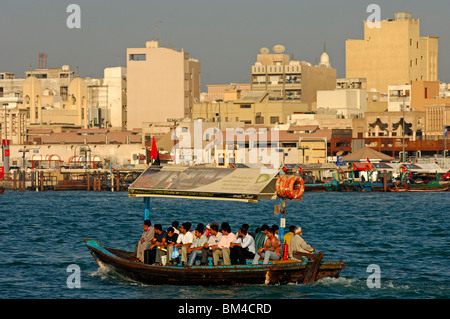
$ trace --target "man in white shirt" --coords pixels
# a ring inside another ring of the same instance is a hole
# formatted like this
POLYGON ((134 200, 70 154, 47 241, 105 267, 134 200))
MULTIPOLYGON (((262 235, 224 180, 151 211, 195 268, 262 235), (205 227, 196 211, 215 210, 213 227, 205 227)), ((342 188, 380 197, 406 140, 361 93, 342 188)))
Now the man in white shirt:
POLYGON ((187 249, 192 245, 194 237, 192 233, 191 231, 190 233, 191 223, 189 222, 184 222, 180 227, 180 233, 178 236, 176 247, 181 251, 180 256, 181 254, 181 262, 183 266, 187 264, 187 249))
POLYGON ((192 245, 188 248, 187 253, 189 256, 187 265, 190 266, 194 265, 194 264, 197 259, 202 257, 202 250, 204 246, 204 244, 206 244, 208 240, 204 234, 203 233, 204 231, 203 226, 198 225, 194 232, 195 236, 192 245))
POLYGON ((246 259, 253 259, 256 251, 255 248, 255 241, 253 237, 247 233, 247 229, 241 227, 238 232, 238 236, 237 240, 230 244, 230 257, 232 265, 240 264, 242 265, 246 264, 246 259))
POLYGON ((201 265, 208 265, 208 257, 212 257, 213 255, 213 251, 210 247, 217 245, 222 237, 222 233, 220 231, 219 233, 219 228, 217 224, 213 223, 210 227, 210 235, 208 238, 208 242, 203 245, 202 252, 202 258, 201 265))

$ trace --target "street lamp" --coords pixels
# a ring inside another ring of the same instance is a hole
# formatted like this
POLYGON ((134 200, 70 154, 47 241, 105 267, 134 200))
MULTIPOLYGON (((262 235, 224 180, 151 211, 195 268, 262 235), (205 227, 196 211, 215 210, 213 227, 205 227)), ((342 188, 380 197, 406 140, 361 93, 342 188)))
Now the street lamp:
POLYGON ((403 115, 402 120, 403 141, 402 144, 402 156, 401 161, 404 162, 406 161, 405 156, 405 107, 406 109, 405 101, 406 95, 402 95, 403 100, 403 104, 401 107, 403 115))
POLYGON ((88 152, 91 153, 91 151, 89 147, 81 147, 80 149, 80 153, 83 152, 84 152, 85 156, 85 168, 89 169, 90 167, 88 165, 87 154, 88 152))
POLYGON ((24 168, 24 170, 26 169, 25 164, 25 153, 30 152, 28 151, 30 150, 26 149, 26 145, 23 149, 19 149, 19 151, 17 152, 22 153, 22 160, 23 158, 22 164, 24 168))
POLYGON ((303 162, 301 163, 305 163, 305 150, 309 150, 310 148, 307 146, 301 147, 303 146, 300 146, 297 148, 302 150, 303 158, 303 162))

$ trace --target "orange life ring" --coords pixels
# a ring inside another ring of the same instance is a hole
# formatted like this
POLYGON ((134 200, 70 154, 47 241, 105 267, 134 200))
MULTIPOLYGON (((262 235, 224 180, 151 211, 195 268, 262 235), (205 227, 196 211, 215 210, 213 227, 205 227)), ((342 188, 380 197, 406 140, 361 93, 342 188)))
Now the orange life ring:
POLYGON ((290 176, 286 178, 283 184, 284 196, 284 197, 289 198, 291 198, 290 189, 290 185, 291 181, 293 178, 293 176, 290 176))
POLYGON ((276 189, 278 196, 283 197, 282 195, 283 193, 283 182, 284 180, 287 176, 283 174, 277 178, 276 185, 276 189))
POLYGON ((286 184, 290 177, 286 175, 283 175, 283 177, 281 181, 280 190, 280 195, 282 198, 286 198, 287 196, 286 192, 287 190, 286 184))
POLYGON ((289 185, 289 194, 291 199, 299 199, 303 194, 305 190, 305 187, 303 179, 300 177, 296 176, 292 178, 289 185))
POLYGON ((283 198, 295 199, 299 199, 303 195, 305 188, 304 182, 302 178, 297 176, 291 176, 283 175, 278 177, 276 183, 276 187, 277 195, 283 198))
POLYGON ((278 177, 276 181, 276 190, 277 194, 281 194, 280 193, 281 180, 284 175, 282 175, 278 177))

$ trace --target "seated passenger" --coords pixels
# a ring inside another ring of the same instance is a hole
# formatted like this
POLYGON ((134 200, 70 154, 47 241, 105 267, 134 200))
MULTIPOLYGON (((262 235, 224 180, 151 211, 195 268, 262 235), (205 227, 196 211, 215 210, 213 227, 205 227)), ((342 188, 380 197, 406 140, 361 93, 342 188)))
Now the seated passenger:
POLYGON ((275 231, 271 228, 267 229, 267 234, 268 238, 265 243, 263 248, 260 248, 255 255, 254 259, 253 260, 253 264, 258 264, 259 259, 263 256, 264 260, 263 264, 268 264, 269 260, 279 260, 281 256, 281 243, 279 239, 275 237, 275 231))
POLYGON ((151 252, 152 260, 154 255, 154 263, 157 264, 161 264, 161 258, 160 260, 161 252, 161 248, 163 248, 163 246, 167 238, 167 232, 163 230, 161 224, 155 224, 154 228, 155 230, 155 234, 149 249, 152 250, 152 254, 151 252))
POLYGON ((248 234, 246 228, 241 227, 238 232, 238 237, 236 241, 230 244, 230 254, 231 264, 235 265, 239 264, 243 265, 246 264, 246 259, 253 259, 255 255, 255 242, 252 236, 248 234))
POLYGON ((178 235, 173 227, 169 227, 167 230, 167 235, 166 240, 163 246, 167 251, 167 263, 170 264, 172 263, 171 257, 173 249, 176 244, 178 236, 178 235))
POLYGON ((288 233, 284 235, 283 240, 284 240, 284 244, 290 245, 290 242, 291 240, 294 235, 295 226, 293 225, 292 224, 289 228, 289 232, 288 233))
POLYGON ((150 220, 146 220, 145 219, 143 229, 144 227, 144 231, 142 234, 137 246, 136 257, 142 262, 144 262, 144 252, 148 247, 150 245, 152 240, 154 236, 154 227, 151 226, 151 222, 150 220))
POLYGON ((185 266, 187 263, 187 249, 192 245, 193 241, 193 236, 192 232, 190 232, 191 223, 189 222, 184 222, 180 227, 180 233, 178 236, 176 247, 180 250, 181 260, 182 265, 185 266))
POLYGON ((203 225, 198 225, 194 232, 195 237, 192 244, 188 250, 187 251, 188 256, 189 254, 188 264, 186 265, 190 266, 194 265, 195 262, 197 258, 201 258, 202 256, 202 249, 205 243, 207 243, 207 239, 205 235, 203 233, 203 225))
POLYGON ((288 255, 289 259, 298 259, 303 261, 305 256, 298 254, 296 254, 296 252, 306 254, 310 254, 314 253, 315 249, 315 248, 307 244, 303 238, 301 237, 302 233, 302 231, 301 227, 296 227, 294 231, 294 235, 290 242, 289 248, 288 251, 288 255))
POLYGON ((171 225, 171 226, 174 230, 174 231, 177 235, 181 232, 178 230, 179 222, 177 221, 173 221, 171 225))
POLYGON ((217 245, 222 237, 222 233, 220 231, 219 233, 219 228, 217 223, 213 223, 210 227, 210 233, 211 233, 208 239, 208 242, 203 245, 202 252, 202 256, 201 265, 207 265, 208 263, 208 257, 212 257, 213 255, 213 251, 210 247, 217 245))
POLYGON ((236 235, 231 232, 231 228, 227 222, 222 222, 221 228, 222 236, 218 244, 211 247, 213 251, 213 261, 215 266, 217 266, 220 258, 223 258, 223 265, 231 265, 230 258, 230 243, 236 241, 236 235))
POLYGON ((264 246, 264 244, 267 238, 267 231, 269 228, 270 227, 266 224, 263 224, 261 227, 261 231, 256 233, 255 236, 255 247, 256 251, 257 251, 264 246))

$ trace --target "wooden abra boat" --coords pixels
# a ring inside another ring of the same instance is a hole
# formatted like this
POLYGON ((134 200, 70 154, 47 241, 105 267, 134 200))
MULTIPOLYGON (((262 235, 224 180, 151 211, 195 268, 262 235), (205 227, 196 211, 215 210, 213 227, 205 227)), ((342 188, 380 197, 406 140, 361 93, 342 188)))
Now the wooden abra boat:
MULTIPOLYGON (((302 179, 298 176, 286 176, 277 169, 273 170, 257 168, 223 168, 200 166, 183 167, 172 165, 163 167, 157 166, 149 166, 135 181, 129 188, 128 192, 130 197, 144 197, 145 213, 144 219, 149 219, 150 209, 150 197, 166 197, 241 201, 250 202, 257 202, 259 198, 272 199, 277 199, 280 194, 285 194, 280 200, 280 204, 274 206, 279 212, 280 227, 279 232, 280 239, 283 244, 286 203, 281 199, 301 200, 305 187, 302 179)), ((85 244, 100 267, 110 268, 129 279, 148 284, 199 285, 273 284, 302 283, 312 282, 325 277, 337 277, 345 266, 344 261, 322 261, 324 255, 321 251, 315 255, 308 254, 306 261, 294 260, 285 260, 273 261, 265 265, 261 262, 257 265, 251 264, 252 260, 247 260, 247 265, 207 266, 187 266, 151 265, 145 264, 136 259, 135 253, 104 247, 98 240, 90 239, 85 239, 85 244)))
POLYGON ((450 182, 443 182, 435 181, 430 183, 424 184, 411 184, 405 183, 398 185, 395 184, 389 187, 389 191, 394 192, 436 192, 449 191, 450 189, 450 182))
POLYGON ((250 259, 248 265, 216 266, 191 266, 187 267, 175 266, 151 265, 144 264, 138 261, 132 252, 103 247, 99 241, 85 238, 85 243, 100 267, 110 268, 121 275, 135 281, 155 285, 165 284, 180 285, 228 285, 251 284, 279 284, 312 282, 322 278, 329 277, 337 278, 341 270, 345 268, 344 261, 322 262, 323 252, 313 256, 312 261, 299 261, 285 260, 273 261, 266 265, 252 265, 250 259))

